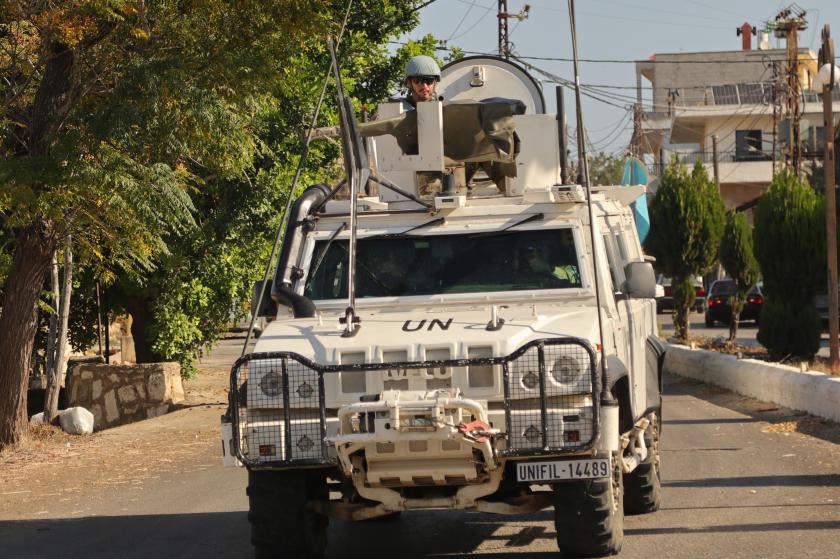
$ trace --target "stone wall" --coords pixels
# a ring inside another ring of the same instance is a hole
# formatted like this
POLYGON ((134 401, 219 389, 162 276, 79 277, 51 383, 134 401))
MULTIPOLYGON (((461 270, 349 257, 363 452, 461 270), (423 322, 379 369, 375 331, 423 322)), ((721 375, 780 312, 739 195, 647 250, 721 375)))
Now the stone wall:
POLYGON ((152 364, 82 364, 73 368, 68 376, 68 384, 69 406, 82 406, 94 414, 94 429, 99 430, 162 415, 168 411, 172 405, 185 400, 180 374, 180 366, 176 363, 154 363, 152 364))

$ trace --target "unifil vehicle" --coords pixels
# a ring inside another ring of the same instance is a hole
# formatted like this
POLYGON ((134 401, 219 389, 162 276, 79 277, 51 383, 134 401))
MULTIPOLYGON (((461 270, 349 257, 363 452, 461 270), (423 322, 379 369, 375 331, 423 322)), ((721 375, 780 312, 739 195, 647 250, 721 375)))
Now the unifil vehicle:
POLYGON ((610 555, 621 550, 624 513, 650 513, 660 506, 659 436, 663 347, 655 335, 655 276, 641 249, 630 206, 644 187, 593 187, 562 184, 557 115, 547 114, 539 85, 520 67, 503 59, 473 56, 444 67, 439 90, 447 101, 419 103, 414 111, 397 102, 380 104, 376 122, 358 126, 339 85, 342 147, 348 178, 333 187, 321 183, 307 188, 293 204, 271 291, 276 307, 253 352, 237 360, 231 375, 230 412, 223 425, 226 461, 247 467, 252 539, 258 557, 318 557, 325 554, 327 519, 360 520, 416 509, 438 508, 511 514, 555 508, 558 548, 568 556, 610 555))

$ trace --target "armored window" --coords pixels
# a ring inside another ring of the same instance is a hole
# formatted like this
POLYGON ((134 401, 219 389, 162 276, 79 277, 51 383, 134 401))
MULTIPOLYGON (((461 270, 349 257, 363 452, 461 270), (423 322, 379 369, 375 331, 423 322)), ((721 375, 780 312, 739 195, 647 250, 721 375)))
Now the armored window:
MULTIPOLYGON (((409 236, 358 238, 357 250, 356 293, 358 298, 577 288, 582 287, 580 267, 573 233, 571 228, 450 235, 409 236)), ((319 261, 326 250, 323 263, 307 281, 304 293, 313 300, 325 300, 347 297, 347 240, 336 239, 331 245, 326 241, 317 241, 311 261, 319 261)))

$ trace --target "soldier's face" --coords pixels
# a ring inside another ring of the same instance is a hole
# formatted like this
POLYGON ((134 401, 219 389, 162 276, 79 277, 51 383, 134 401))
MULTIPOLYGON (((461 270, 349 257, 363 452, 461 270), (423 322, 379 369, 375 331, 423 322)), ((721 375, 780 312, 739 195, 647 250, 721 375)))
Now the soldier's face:
POLYGON ((411 94, 415 101, 430 101, 435 99, 436 80, 432 77, 420 76, 422 77, 411 77, 406 80, 411 94))

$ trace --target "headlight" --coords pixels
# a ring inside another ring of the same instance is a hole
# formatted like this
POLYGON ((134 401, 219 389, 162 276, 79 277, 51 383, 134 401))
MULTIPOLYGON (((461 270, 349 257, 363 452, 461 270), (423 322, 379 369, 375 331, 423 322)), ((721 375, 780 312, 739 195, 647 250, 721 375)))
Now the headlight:
POLYGON ((522 376, 522 384, 527 388, 532 390, 538 387, 539 383, 539 378, 538 373, 532 372, 534 371, 529 371, 522 376))
POLYGON ((569 387, 575 387, 582 386, 585 382, 588 386, 587 369, 579 360, 572 356, 568 355, 562 355, 554 361, 551 370, 552 376, 556 382, 569 387))
POLYGON ((260 390, 267 396, 273 398, 279 396, 282 392, 282 379, 280 374, 274 371, 269 371, 260 379, 260 390))

